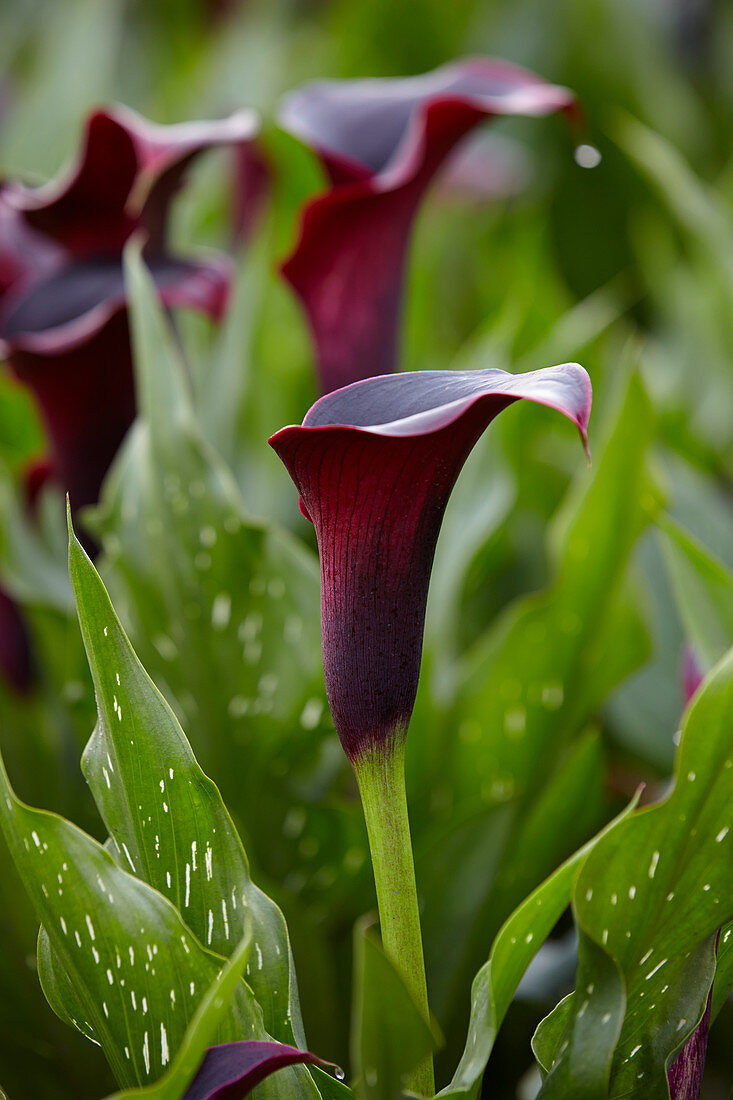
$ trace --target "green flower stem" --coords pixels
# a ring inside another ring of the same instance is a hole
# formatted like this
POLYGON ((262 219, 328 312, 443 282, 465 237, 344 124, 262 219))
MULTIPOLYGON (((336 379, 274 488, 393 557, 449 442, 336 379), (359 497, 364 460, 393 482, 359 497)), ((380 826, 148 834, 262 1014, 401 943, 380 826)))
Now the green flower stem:
MULTIPOLYGON (((402 743, 383 749, 375 749, 354 761, 354 768, 361 797, 369 841, 377 896, 382 942, 387 955, 399 970, 417 1005, 429 1021, 427 988, 414 866, 409 824, 404 773, 405 747, 402 743)), ((406 1080, 407 1087, 421 1095, 432 1097, 435 1091, 432 1057, 429 1056, 413 1070, 406 1080)))

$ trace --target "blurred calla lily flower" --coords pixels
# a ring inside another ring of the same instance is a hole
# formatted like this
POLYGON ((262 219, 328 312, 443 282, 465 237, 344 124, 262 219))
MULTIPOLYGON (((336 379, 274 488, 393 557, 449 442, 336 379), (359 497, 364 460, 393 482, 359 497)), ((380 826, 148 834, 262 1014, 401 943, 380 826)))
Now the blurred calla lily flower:
POLYGON ((321 564, 322 643, 326 686, 336 729, 352 762, 373 749, 385 748, 405 735, 417 691, 428 586, 436 541, 451 490, 470 451, 495 416, 521 397, 556 409, 576 424, 585 443, 591 404, 591 384, 585 369, 572 363, 517 375, 494 369, 471 371, 429 371, 382 376, 362 381, 323 397, 309 410, 302 425, 284 428, 269 440, 299 489, 302 510, 315 526, 321 564))
POLYGON ((49 470, 78 507, 96 501, 104 474, 136 413, 121 250, 132 233, 141 229, 147 236, 146 259, 165 305, 194 307, 217 319, 225 308, 231 267, 225 257, 215 256, 200 260, 183 259, 169 254, 165 242, 168 207, 190 162, 202 151, 216 145, 249 143, 258 127, 255 114, 243 110, 224 120, 158 126, 122 106, 90 115, 79 162, 64 179, 36 188, 8 182, 0 190, 0 356, 8 359, 16 376, 32 389, 46 429, 50 454, 49 470))
POLYGON ((332 187, 305 206, 297 245, 281 271, 302 302, 314 336, 323 391, 327 392, 368 376, 395 370, 405 264, 411 228, 426 189, 461 139, 482 120, 505 115, 544 115, 560 110, 573 113, 576 104, 571 92, 507 62, 485 58, 469 58, 444 66, 428 74, 399 79, 375 79, 314 82, 285 97, 280 116, 282 125, 318 153, 332 187))

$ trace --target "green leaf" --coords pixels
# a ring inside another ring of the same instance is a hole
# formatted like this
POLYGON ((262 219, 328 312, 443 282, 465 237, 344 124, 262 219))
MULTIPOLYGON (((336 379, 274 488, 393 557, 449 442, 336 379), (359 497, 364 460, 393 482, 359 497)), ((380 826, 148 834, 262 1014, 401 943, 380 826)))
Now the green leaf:
POLYGON ((375 937, 360 920, 355 930, 354 999, 352 1021, 352 1061, 356 1078, 356 1092, 361 1100, 397 1100, 402 1094, 403 1077, 434 1050, 435 1040, 429 1024, 424 1018, 398 972, 382 950, 375 937))
POLYGON ((726 566, 683 528, 667 515, 659 518, 661 542, 667 567, 680 613, 687 635, 705 669, 712 667, 733 644, 733 576, 726 566))
MULTIPOLYGON (((324 691, 320 654, 318 565, 314 555, 278 526, 258 524, 247 516, 230 471, 205 440, 195 420, 176 347, 138 255, 128 253, 132 325, 140 399, 140 416, 107 482, 99 521, 106 553, 101 569, 142 661, 175 708, 205 769, 217 775, 229 807, 242 823, 253 860, 280 882, 292 867, 293 845, 282 833, 282 819, 305 800, 298 783, 320 768, 324 736, 333 737, 324 691)), ((336 845, 343 842, 334 828, 336 845)))
POLYGON ((284 919, 278 907, 251 882, 245 851, 215 785, 202 772, 172 711, 139 662, 113 608, 102 582, 70 526, 69 570, 97 699, 98 723, 83 756, 83 770, 118 853, 119 862, 169 899, 200 941, 226 957, 242 939, 248 921, 252 920, 253 954, 247 977, 263 1010, 266 1028, 275 1039, 295 1045, 304 1045, 289 943, 284 919))
POLYGON ((466 776, 471 776, 471 787, 511 774, 517 787, 533 783, 543 774, 537 763, 553 755, 570 716, 577 722, 574 710, 576 683, 583 684, 588 643, 599 634, 636 538, 658 505, 645 476, 644 458, 651 433, 652 411, 637 375, 632 375, 607 445, 591 482, 583 484, 581 500, 575 502, 564 542, 557 580, 549 592, 522 600, 495 629, 502 644, 492 647, 489 667, 477 652, 466 686, 467 697, 461 714, 478 722, 482 736, 464 748, 461 755, 466 776))
MULTIPOLYGON (((664 516, 659 519, 660 534, 664 555, 680 613, 688 636, 704 668, 710 668, 733 643, 733 577, 727 567, 696 539, 669 517, 664 516)), ((733 924, 721 928, 710 1017, 714 1020, 733 988, 733 924)))
POLYGON ((730 856, 733 826, 733 650, 707 679, 688 711, 682 736, 674 789, 664 802, 639 812, 609 830, 589 854, 575 884, 573 905, 583 948, 575 994, 567 1009, 562 1041, 541 1096, 564 1096, 569 1082, 582 1079, 589 1095, 602 1095, 610 1072, 610 1100, 631 1094, 643 1079, 645 1096, 668 1098, 666 1068, 702 1017, 714 971, 714 944, 716 929, 733 914, 733 863, 730 856), (583 1056, 582 1034, 595 1028, 597 1037, 618 1023, 623 1025, 615 1049, 603 1044, 603 1057, 595 1064, 593 1081, 578 1076, 583 1056), (619 970, 626 1009, 618 998, 613 1012, 606 1001, 614 967, 619 970))
POLYGON ((733 277, 733 225, 720 199, 711 188, 695 175, 673 144, 629 115, 619 115, 614 131, 619 145, 644 174, 663 200, 682 228, 699 241, 703 248, 715 257, 728 278, 733 277))
MULTIPOLYGON (((38 523, 34 523, 29 515, 26 502, 22 500, 11 474, 4 463, 0 462, 0 556, 4 583, 19 600, 36 604, 42 604, 68 614, 71 606, 69 583, 59 545, 50 545, 38 523)), ((63 519, 60 511, 57 519, 63 519)))
POLYGON ((454 688, 455 666, 460 650, 459 634, 462 600, 468 569, 478 552, 505 519, 516 497, 516 486, 506 465, 501 459, 497 437, 487 432, 481 438, 468 459, 449 500, 433 565, 426 620, 426 644, 433 652, 436 666, 430 669, 436 679, 436 693, 448 697, 454 688), (487 486, 487 473, 489 469, 493 472, 487 486))
MULTIPOLYGON (((623 582, 629 557, 639 535, 660 504, 646 472, 646 455, 654 424, 649 401, 637 374, 632 373, 613 415, 610 434, 590 481, 583 474, 562 513, 564 531, 556 580, 548 591, 527 597, 508 610, 473 655, 454 726, 461 734, 455 741, 457 802, 464 808, 495 792, 513 793, 517 799, 517 825, 508 835, 500 865, 465 942, 465 962, 454 976, 446 1003, 439 1006, 441 1018, 460 1019, 459 996, 484 955, 485 936, 495 934, 511 909, 569 853, 565 833, 549 821, 538 854, 527 844, 521 874, 516 873, 515 842, 549 780, 554 780, 558 755, 581 734, 598 703, 596 686, 609 687, 595 671, 617 644, 608 627, 619 620, 618 598, 627 603, 623 582)), ((608 672, 628 673, 629 664, 610 658, 608 672)))
MULTIPOLYGON (((170 902, 146 884, 121 869, 97 842, 57 815, 29 807, 16 798, 0 760, 0 822, 23 883, 46 930, 56 966, 65 975, 52 992, 73 986, 74 996, 67 1006, 53 1005, 62 1017, 73 1015, 74 1026, 101 1046, 118 1081, 123 1085, 138 1085, 159 1077, 171 1060, 204 994, 219 973, 222 960, 201 946, 170 902)), ((229 1017, 217 1028, 220 1043, 246 1036, 265 1037, 261 1011, 248 987, 239 983, 229 1017)))
POLYGON ((504 924, 493 943, 489 958, 474 979, 471 992, 471 1017, 464 1051, 451 1083, 438 1095, 456 1097, 456 1100, 474 1100, 478 1096, 483 1075, 500 1027, 526 969, 569 903, 574 880, 587 855, 604 835, 632 812, 638 800, 638 794, 621 815, 578 851, 536 889, 512 914, 504 924))
POLYGON ((161 1079, 152 1085, 116 1093, 106 1100, 122 1100, 127 1097, 146 1097, 150 1100, 180 1100, 194 1077, 208 1047, 214 1044, 216 1031, 236 994, 243 971, 251 950, 251 933, 244 938, 203 997, 183 1038, 181 1045, 171 1066, 161 1079))
POLYGON ((354 1095, 351 1089, 346 1086, 342 1081, 324 1071, 317 1066, 312 1066, 309 1071, 314 1079, 323 1100, 346 1100, 354 1095))
POLYGON ((30 174, 40 173, 46 177, 55 172, 68 160, 77 134, 80 116, 92 103, 108 101, 115 93, 112 78, 121 49, 122 8, 117 0, 73 0, 62 7, 50 9, 44 19, 35 25, 31 78, 19 83, 16 101, 3 129, 0 154, 7 178, 28 178, 30 174))
POLYGON ((231 299, 209 371, 201 378, 196 403, 200 424, 205 434, 227 463, 233 464, 237 456, 237 445, 241 446, 237 434, 250 383, 253 333, 258 308, 261 302, 267 267, 271 262, 269 234, 261 234, 254 243, 254 248, 247 248, 239 258, 231 299))
MULTIPOLYGON (((660 518, 662 545, 679 610, 687 633, 704 668, 710 668, 733 643, 733 577, 727 567, 696 539, 667 516, 660 518)), ((711 1008, 711 1020, 714 1020, 733 988, 733 924, 721 928, 711 1008)))

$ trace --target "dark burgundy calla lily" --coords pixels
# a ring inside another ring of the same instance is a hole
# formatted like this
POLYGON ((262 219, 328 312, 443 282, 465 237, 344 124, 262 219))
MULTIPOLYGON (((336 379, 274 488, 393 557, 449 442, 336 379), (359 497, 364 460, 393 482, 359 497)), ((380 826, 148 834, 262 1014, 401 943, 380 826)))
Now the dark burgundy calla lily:
POLYGON ((306 1063, 324 1065, 330 1065, 309 1052, 275 1042, 249 1040, 224 1044, 209 1048, 195 1078, 186 1092, 183 1100, 239 1100, 250 1093, 254 1087, 275 1071, 288 1066, 306 1063))
POLYGON ((556 409, 575 422, 585 442, 591 403, 591 385, 585 370, 575 363, 517 375, 494 369, 473 371, 430 371, 381 376, 357 383, 322 398, 308 412, 301 427, 285 427, 269 441, 287 467, 301 495, 301 508, 315 526, 321 563, 322 640, 326 687, 337 731, 352 761, 374 747, 385 746, 405 734, 417 690, 427 592, 435 545, 450 492, 466 458, 486 427, 501 410, 521 397, 556 409))
POLYGON ((64 179, 35 189, 11 182, 0 188, 0 357, 8 359, 16 376, 33 390, 46 429, 50 452, 50 470, 78 507, 96 501, 104 475, 134 415, 135 405, 121 250, 132 233, 140 229, 147 235, 146 258, 164 305, 196 308, 216 318, 222 314, 228 293, 230 265, 223 256, 194 260, 173 257, 164 246, 168 207, 190 162, 202 151, 216 145, 249 143, 257 126, 254 114, 244 110, 225 120, 157 126, 124 107, 90 115, 79 162, 64 179))
POLYGON ((301 300, 313 332, 322 384, 326 392, 364 377, 394 371, 406 253, 413 221, 428 185, 462 138, 482 120, 505 115, 539 115, 575 109, 572 93, 512 64, 492 59, 470 57, 423 75, 393 80, 326 81, 309 84, 285 98, 280 115, 282 125, 313 148, 323 163, 332 188, 305 206, 297 246, 281 270, 301 300))

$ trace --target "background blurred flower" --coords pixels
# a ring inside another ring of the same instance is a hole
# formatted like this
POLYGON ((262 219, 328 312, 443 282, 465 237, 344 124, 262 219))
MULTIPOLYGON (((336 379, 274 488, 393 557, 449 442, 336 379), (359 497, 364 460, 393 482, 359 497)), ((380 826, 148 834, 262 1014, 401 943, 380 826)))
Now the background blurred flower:
POLYGON ((326 170, 332 188, 306 205, 295 250, 282 266, 282 272, 303 303, 315 340, 322 387, 326 392, 367 376, 395 370, 405 262, 411 227, 426 189, 458 142, 481 120, 504 115, 544 115, 559 110, 574 111, 574 98, 567 89, 547 83, 532 73, 503 61, 476 58, 460 60, 424 75, 392 80, 327 81, 312 83, 286 97, 281 110, 281 124, 313 148, 326 170))
POLYGON ((216 318, 221 315, 227 298, 230 266, 224 256, 190 260, 171 256, 165 244, 168 207, 187 167, 201 151, 217 145, 249 143, 257 127, 256 116, 243 110, 224 120, 158 127, 128 109, 118 107, 90 115, 80 161, 67 177, 36 189, 10 182, 0 189, 0 354, 8 359, 16 376, 32 389, 46 430, 50 452, 49 469, 77 507, 96 501, 104 475, 136 411, 121 259, 125 242, 136 229, 147 233, 146 257, 164 304, 196 308, 216 318))
POLYGON ((235 243, 246 244, 261 216, 270 196, 272 180, 272 167, 266 154, 257 141, 238 142, 235 153, 232 205, 233 234, 235 243))
POLYGON ((495 415, 521 397, 556 409, 575 422, 585 442, 591 403, 591 384, 586 371, 577 364, 565 364, 516 376, 500 370, 410 372, 365 380, 324 397, 309 410, 301 427, 286 427, 270 439, 300 492, 302 509, 315 526, 321 564, 322 643, 326 686, 334 721, 346 753, 353 762, 372 748, 384 748, 405 735, 417 691, 428 586, 437 536, 452 487, 470 451, 495 415))

